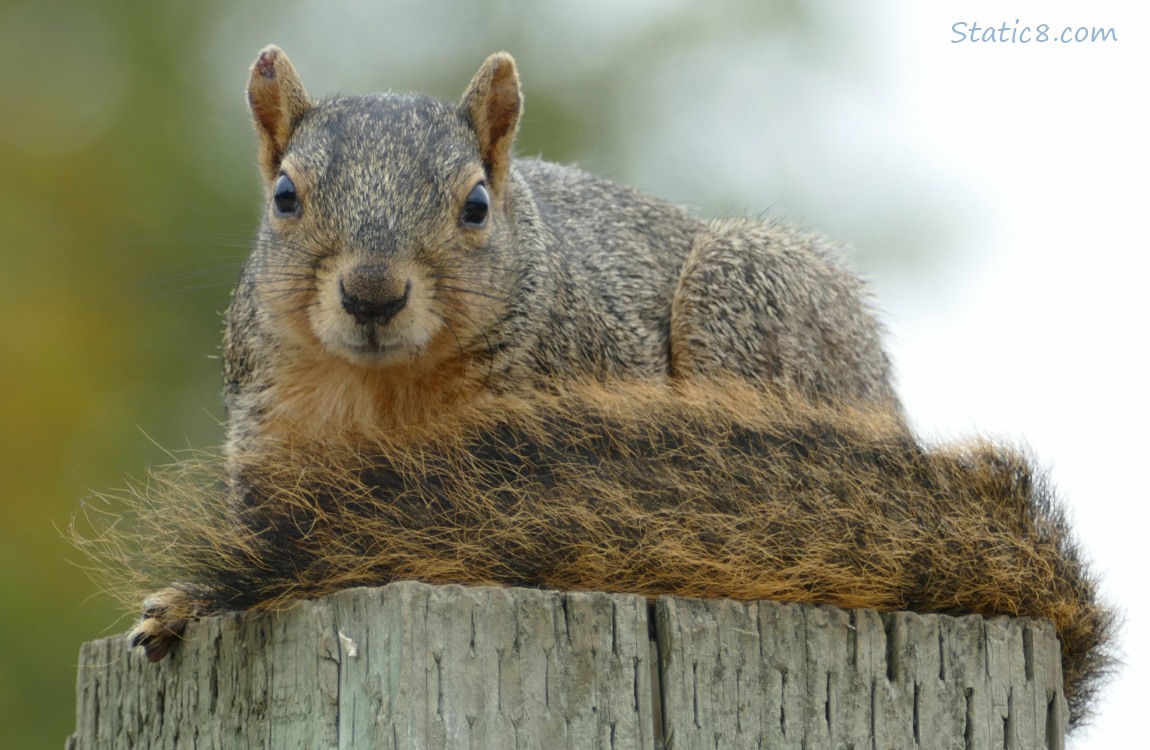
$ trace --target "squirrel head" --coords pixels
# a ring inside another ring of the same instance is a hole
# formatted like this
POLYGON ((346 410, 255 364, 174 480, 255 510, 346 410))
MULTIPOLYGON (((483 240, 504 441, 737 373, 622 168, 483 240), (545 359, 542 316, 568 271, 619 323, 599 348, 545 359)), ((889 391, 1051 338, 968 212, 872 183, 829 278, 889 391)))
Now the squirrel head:
POLYGON ((272 334, 370 368, 437 364, 451 358, 464 359, 492 351, 490 328, 505 315, 513 289, 514 204, 511 153, 523 104, 514 60, 506 53, 494 53, 481 65, 458 104, 451 105, 420 95, 390 94, 339 97, 313 103, 286 54, 269 45, 252 64, 247 94, 259 143, 258 162, 267 197, 261 230, 246 272, 259 309, 272 317, 272 334))

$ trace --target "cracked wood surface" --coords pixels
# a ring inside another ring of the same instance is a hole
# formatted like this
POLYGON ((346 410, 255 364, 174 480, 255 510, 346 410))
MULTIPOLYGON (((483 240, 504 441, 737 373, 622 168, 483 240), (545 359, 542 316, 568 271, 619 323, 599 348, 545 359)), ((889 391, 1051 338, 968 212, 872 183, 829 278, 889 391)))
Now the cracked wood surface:
POLYGON ((664 729, 670 748, 831 748, 1062 749, 1067 716, 1063 695, 1059 644, 1052 625, 1044 621, 893 613, 771 603, 661 599, 656 608, 664 729))
POLYGON ((121 637, 88 642, 81 649, 77 689, 77 731, 68 741, 69 748, 646 748, 1061 748, 1066 718, 1057 639, 1050 624, 1038 621, 847 611, 829 607, 664 598, 652 608, 638 596, 479 587, 436 586, 404 581, 373 589, 353 589, 273 614, 236 613, 193 623, 173 657, 155 666, 129 650, 121 637))

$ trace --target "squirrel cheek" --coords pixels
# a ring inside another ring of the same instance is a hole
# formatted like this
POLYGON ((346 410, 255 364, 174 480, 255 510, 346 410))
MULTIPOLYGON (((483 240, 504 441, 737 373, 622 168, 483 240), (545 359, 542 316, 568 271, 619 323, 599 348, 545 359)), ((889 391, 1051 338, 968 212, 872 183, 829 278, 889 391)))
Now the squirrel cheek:
POLYGON ((343 319, 346 315, 341 308, 337 283, 335 278, 330 277, 317 277, 317 289, 315 299, 306 309, 311 329, 320 342, 326 346, 338 345, 338 331, 344 323, 343 319))
POLYGON ((443 321, 436 311, 434 297, 428 284, 419 275, 407 278, 404 289, 404 303, 402 307, 387 324, 382 334, 391 345, 406 351, 410 358, 414 359, 427 356, 429 345, 443 327, 443 321))

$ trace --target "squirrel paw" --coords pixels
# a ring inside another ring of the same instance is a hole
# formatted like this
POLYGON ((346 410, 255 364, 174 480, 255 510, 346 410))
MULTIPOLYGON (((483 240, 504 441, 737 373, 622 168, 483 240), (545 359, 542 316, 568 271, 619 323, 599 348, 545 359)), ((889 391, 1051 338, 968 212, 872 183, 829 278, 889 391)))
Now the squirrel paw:
POLYGON ((181 639, 188 623, 199 615, 202 601, 181 588, 169 587, 154 593, 145 599, 141 616, 126 636, 130 648, 142 647, 148 660, 154 663, 160 661, 169 653, 176 642, 181 639))

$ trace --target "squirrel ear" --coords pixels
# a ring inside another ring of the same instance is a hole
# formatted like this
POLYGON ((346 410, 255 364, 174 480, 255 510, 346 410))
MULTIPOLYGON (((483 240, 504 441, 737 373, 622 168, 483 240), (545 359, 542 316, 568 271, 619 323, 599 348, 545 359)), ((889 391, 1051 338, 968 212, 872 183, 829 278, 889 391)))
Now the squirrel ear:
POLYGON ((263 49, 251 67, 247 95, 256 132, 259 138, 259 165, 266 178, 273 179, 278 172, 287 142, 298 121, 312 106, 298 74, 285 53, 273 44, 263 49))
POLYGON ((522 107, 519 79, 514 59, 507 52, 498 52, 487 58, 470 83, 461 101, 461 111, 478 137, 481 155, 491 189, 497 193, 502 189, 510 167, 511 152, 522 107))

